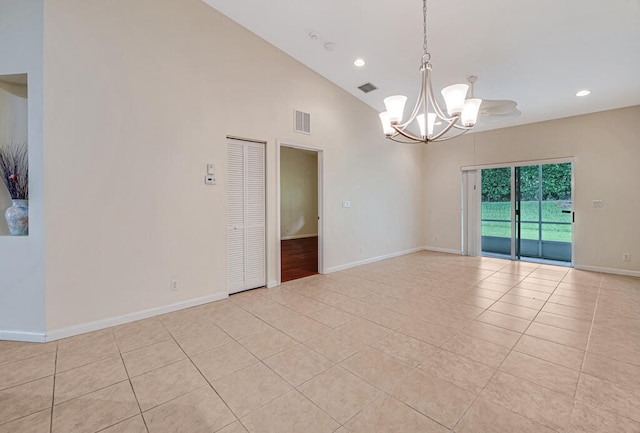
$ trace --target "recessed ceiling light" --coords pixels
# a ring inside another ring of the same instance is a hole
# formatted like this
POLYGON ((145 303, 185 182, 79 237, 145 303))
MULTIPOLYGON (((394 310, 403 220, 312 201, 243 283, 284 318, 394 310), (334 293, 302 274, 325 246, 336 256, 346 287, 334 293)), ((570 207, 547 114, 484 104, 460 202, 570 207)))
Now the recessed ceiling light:
POLYGON ((356 67, 363 67, 366 63, 363 59, 359 58, 353 62, 356 67))
POLYGON ((590 90, 584 89, 585 90, 581 90, 576 93, 576 96, 580 97, 589 95, 591 92, 590 90))

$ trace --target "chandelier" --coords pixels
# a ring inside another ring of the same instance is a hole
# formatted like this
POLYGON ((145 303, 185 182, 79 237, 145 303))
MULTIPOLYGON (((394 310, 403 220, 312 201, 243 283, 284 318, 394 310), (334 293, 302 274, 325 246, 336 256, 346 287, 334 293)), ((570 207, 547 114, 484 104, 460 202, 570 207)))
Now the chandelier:
POLYGON ((474 127, 482 100, 475 98, 465 99, 469 86, 465 84, 454 84, 441 90, 446 104, 446 112, 440 108, 434 96, 431 80, 431 73, 432 69, 430 61, 431 56, 427 48, 427 34, 426 30, 427 16, 427 7, 426 0, 423 0, 423 54, 421 64, 421 89, 414 108, 409 118, 404 123, 402 119, 407 96, 396 95, 385 98, 384 102, 387 110, 379 115, 386 138, 399 142, 408 143, 424 143, 442 141, 454 138, 467 132, 474 127), (420 132, 420 136, 413 135, 407 128, 414 120, 417 120, 420 132), (418 114, 422 108, 422 113, 418 114), (433 129, 438 126, 438 130, 433 129))

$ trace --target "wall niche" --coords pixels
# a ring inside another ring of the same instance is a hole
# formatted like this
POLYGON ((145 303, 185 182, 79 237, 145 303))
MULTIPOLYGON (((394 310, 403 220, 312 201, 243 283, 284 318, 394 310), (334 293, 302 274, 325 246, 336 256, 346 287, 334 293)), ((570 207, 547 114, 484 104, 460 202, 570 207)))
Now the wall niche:
POLYGON ((28 119, 28 85, 27 74, 12 74, 10 75, 0 75, 0 174, 2 178, 0 184, 0 235, 28 235, 28 119), (27 223, 26 232, 23 226, 27 223), (8 227, 12 223, 12 230, 8 227))

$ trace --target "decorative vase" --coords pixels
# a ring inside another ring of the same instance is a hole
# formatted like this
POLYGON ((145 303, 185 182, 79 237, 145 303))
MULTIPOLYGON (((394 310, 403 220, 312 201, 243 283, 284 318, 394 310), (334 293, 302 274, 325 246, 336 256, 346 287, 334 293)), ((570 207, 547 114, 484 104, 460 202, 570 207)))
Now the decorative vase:
POLYGON ((9 229, 11 235, 18 236, 23 236, 28 235, 28 200, 22 200, 14 199, 12 202, 12 206, 7 209, 5 213, 5 217, 7 221, 9 229))

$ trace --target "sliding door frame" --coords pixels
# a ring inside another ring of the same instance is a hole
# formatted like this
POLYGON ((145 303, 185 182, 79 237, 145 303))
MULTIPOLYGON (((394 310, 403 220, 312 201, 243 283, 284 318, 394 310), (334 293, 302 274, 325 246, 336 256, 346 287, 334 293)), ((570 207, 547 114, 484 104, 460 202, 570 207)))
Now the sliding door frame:
MULTIPOLYGON (((481 203, 481 173, 483 169, 504 168, 511 168, 511 192, 515 191, 515 168, 527 166, 566 163, 571 163, 571 200, 572 210, 575 214, 576 205, 575 200, 575 173, 576 157, 564 157, 560 158, 521 161, 465 166, 461 166, 462 184, 462 255, 477 256, 482 256, 481 203)), ((515 194, 511 193, 511 238, 516 240, 516 223, 515 194)), ((576 221, 572 213, 571 250, 571 267, 575 262, 576 243, 575 234, 576 221)), ((515 242, 511 242, 511 259, 515 261, 517 252, 515 242)))

